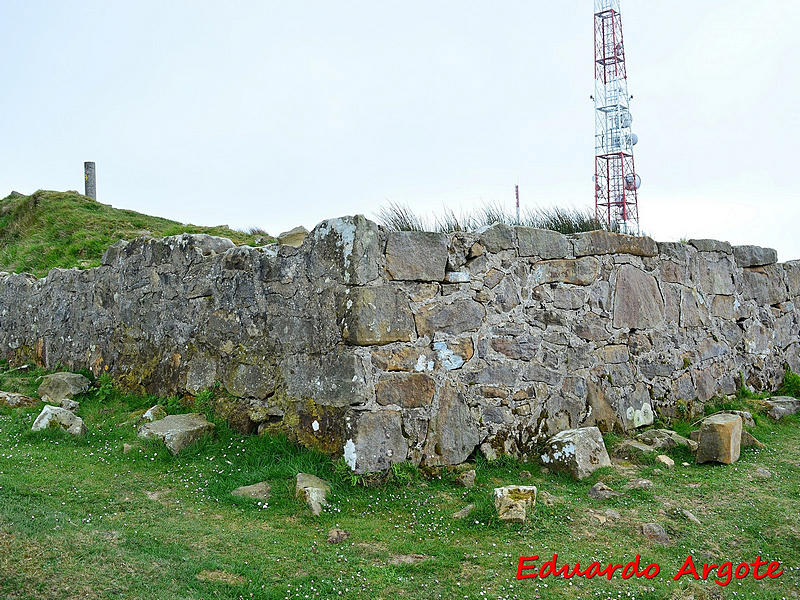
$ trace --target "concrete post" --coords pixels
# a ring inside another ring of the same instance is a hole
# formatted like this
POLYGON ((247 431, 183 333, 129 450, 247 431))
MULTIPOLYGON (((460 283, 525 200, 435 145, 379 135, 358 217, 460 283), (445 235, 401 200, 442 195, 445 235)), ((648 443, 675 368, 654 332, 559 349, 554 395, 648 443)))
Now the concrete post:
POLYGON ((96 177, 95 162, 84 162, 85 180, 85 195, 95 200, 96 200, 96 177))

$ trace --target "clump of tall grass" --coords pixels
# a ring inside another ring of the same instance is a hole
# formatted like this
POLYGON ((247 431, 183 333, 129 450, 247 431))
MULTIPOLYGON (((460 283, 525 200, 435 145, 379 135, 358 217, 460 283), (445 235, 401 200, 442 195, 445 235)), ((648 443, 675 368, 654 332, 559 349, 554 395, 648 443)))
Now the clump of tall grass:
POLYGON ((566 234, 598 230, 609 229, 608 224, 595 217, 594 211, 560 207, 540 208, 525 211, 519 218, 498 203, 488 203, 478 209, 458 215, 451 209, 446 209, 442 214, 434 216, 432 220, 426 218, 415 213, 406 205, 392 202, 378 212, 377 217, 383 226, 390 230, 401 231, 431 231, 449 233, 459 231, 474 231, 484 226, 501 223, 513 226, 518 225, 551 230, 566 234))

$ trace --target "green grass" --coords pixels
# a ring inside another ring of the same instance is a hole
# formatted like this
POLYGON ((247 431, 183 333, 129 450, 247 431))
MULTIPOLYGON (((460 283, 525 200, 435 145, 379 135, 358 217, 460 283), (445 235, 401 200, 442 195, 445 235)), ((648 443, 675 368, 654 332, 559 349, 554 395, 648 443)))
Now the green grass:
MULTIPOLYGON (((676 469, 657 474, 652 465, 619 464, 599 471, 583 483, 543 472, 538 465, 504 458, 491 464, 478 459, 476 488, 458 488, 447 471, 427 480, 417 468, 400 464, 380 486, 352 475, 338 463, 277 437, 243 437, 217 421, 217 432, 174 458, 160 444, 138 440, 135 433, 135 415, 159 399, 125 395, 100 380, 81 400, 80 414, 90 432, 78 440, 54 429, 34 434, 29 427, 40 409, 0 409, 0 597, 13 599, 100 598, 184 599, 217 598, 374 598, 378 599, 491 598, 635 598, 639 599, 794 598, 800 586, 798 554, 800 547, 800 420, 790 417, 776 424, 761 418, 753 433, 768 445, 766 450, 747 449, 735 465, 680 465, 689 456, 675 452, 676 469), (550 556, 554 551, 565 561, 627 562, 637 554, 661 565, 662 575, 653 580, 514 580, 519 555, 550 556), (756 555, 781 561, 786 571, 778 581, 735 581, 725 588, 709 583, 670 580, 689 552, 702 561, 753 561, 756 555), (506 525, 496 520, 491 498, 492 487, 514 483, 533 484, 557 497, 553 507, 539 502, 526 525, 506 525), (326 478, 332 483, 331 504, 317 519, 293 496, 294 475, 302 470, 326 478), (231 489, 264 480, 273 486, 267 506, 230 496, 231 489), (658 522, 670 533, 670 546, 655 545, 637 532, 643 522, 658 522), (587 490, 599 479, 625 495, 606 501, 588 499, 587 490), (341 545, 326 544, 327 531, 335 526, 352 533, 341 545), (653 488, 627 492, 625 483, 641 476, 653 480, 653 488), (450 516, 469 502, 477 506, 470 518, 456 522, 450 516), (763 482, 752 477, 756 466, 766 466, 775 476, 763 482), (689 508, 703 523, 695 526, 678 513, 689 508), (601 522, 607 507, 620 512, 621 520, 601 522), (135 446, 131 454, 122 454, 123 442, 135 446), (519 477, 523 468, 533 474, 529 480, 519 477)), ((0 389, 33 393, 43 372, 37 368, 9 371, 8 363, 0 363, 0 389)), ((186 400, 160 400, 171 412, 191 410, 186 400)))
POLYGON ((564 234, 570 234, 598 230, 609 229, 607 223, 597 219, 593 211, 555 206, 549 208, 527 209, 521 213, 519 218, 499 204, 488 203, 472 211, 463 212, 458 216, 451 208, 430 219, 413 212, 408 206, 397 203, 390 203, 381 209, 376 215, 380 223, 388 229, 398 231, 432 231, 439 232, 474 231, 484 226, 500 223, 512 226, 524 226, 557 231, 564 234))
POLYGON ((29 272, 42 278, 53 267, 69 268, 74 267, 85 268, 97 266, 105 250, 118 239, 132 239, 144 235, 159 237, 188 233, 203 233, 230 238, 237 244, 256 244, 260 230, 253 230, 253 234, 240 232, 224 227, 203 227, 184 224, 127 210, 116 209, 92 200, 75 192, 39 191, 29 196, 13 193, 0 201, 0 270, 12 272, 29 272))

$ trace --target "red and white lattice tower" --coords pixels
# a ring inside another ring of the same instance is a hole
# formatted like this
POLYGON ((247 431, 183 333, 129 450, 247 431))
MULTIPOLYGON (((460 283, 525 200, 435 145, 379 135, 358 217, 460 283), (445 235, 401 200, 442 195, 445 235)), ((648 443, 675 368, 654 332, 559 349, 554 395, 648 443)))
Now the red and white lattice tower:
POLYGON ((595 108, 595 201, 597 218, 619 232, 639 235, 638 190, 642 182, 635 170, 633 148, 639 139, 631 130, 630 98, 628 91, 624 44, 619 0, 594 0, 594 47, 595 91, 593 96, 595 108))

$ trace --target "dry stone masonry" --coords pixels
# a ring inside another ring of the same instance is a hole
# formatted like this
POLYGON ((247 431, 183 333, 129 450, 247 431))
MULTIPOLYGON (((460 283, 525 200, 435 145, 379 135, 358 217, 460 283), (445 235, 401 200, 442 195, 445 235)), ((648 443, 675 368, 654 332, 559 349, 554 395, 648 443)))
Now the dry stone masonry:
POLYGON ((786 364, 798 371, 800 262, 777 263, 774 250, 710 240, 668 243, 598 231, 570 236, 530 228, 496 225, 475 233, 388 232, 362 216, 329 219, 288 245, 236 248, 230 240, 197 234, 117 243, 108 249, 99 268, 84 270, 53 269, 44 280, 23 274, 0 274, 0 352, 9 359, 111 374, 125 389, 161 395, 195 393, 219 385, 215 409, 243 432, 284 432, 302 444, 345 459, 356 472, 379 471, 404 460, 434 466, 461 464, 478 450, 490 458, 503 454, 536 458, 544 442, 561 431, 583 428, 626 431, 651 424, 655 413, 690 415, 715 395, 735 392, 740 374, 757 389, 776 388, 786 364))

